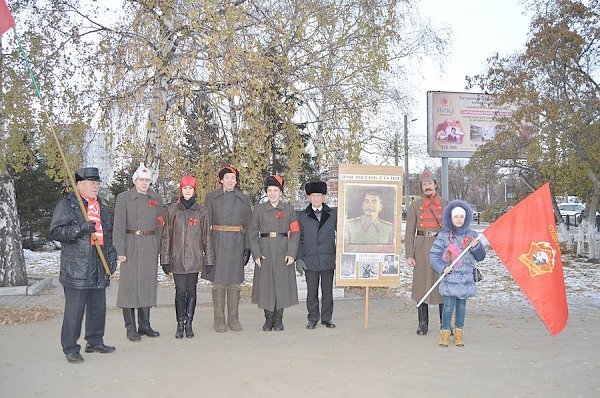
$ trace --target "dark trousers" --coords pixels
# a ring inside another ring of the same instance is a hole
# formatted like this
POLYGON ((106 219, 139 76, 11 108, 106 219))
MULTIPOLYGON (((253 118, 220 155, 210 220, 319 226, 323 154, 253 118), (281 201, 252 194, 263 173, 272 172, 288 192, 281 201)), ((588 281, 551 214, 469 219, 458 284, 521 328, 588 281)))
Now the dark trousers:
POLYGON ((308 312, 308 321, 329 321, 332 319, 333 307, 333 295, 332 291, 333 287, 334 268, 329 270, 321 271, 316 271, 306 270, 305 273, 307 285, 307 297, 306 301, 308 312), (319 312, 319 304, 318 295, 319 281, 321 286, 321 312, 319 312))
POLYGON ((185 300, 187 298, 191 298, 196 297, 196 288, 198 280, 198 273, 178 274, 173 273, 173 276, 175 284, 176 292, 176 300, 179 299, 185 300))
POLYGON ((91 345, 96 345, 103 344, 103 338, 105 329, 106 311, 106 301, 105 288, 97 289, 76 289, 64 286, 65 304, 62 328, 61 333, 61 343, 65 354, 79 352, 81 347, 76 343, 80 336, 84 311, 86 316, 85 327, 85 340, 91 345))

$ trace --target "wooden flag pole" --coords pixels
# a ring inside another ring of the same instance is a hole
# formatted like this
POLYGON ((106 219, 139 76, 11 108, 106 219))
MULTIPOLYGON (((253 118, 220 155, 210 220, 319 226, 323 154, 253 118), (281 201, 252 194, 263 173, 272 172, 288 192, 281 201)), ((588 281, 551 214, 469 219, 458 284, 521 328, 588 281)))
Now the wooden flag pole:
POLYGON ((368 325, 369 305, 369 286, 366 286, 365 289, 365 309, 364 328, 365 330, 368 329, 368 325))
MULTIPOLYGON (((56 132, 53 121, 49 115, 28 58, 23 48, 20 38, 17 33, 16 29, 13 29, 14 35, 19 47, 20 52, 25 62, 27 70, 35 89, 37 95, 40 101, 41 108, 46 118, 61 158, 70 185, 76 197, 80 210, 81 211, 85 221, 89 221, 87 210, 77 189, 73 173, 72 173, 56 132)), ((100 260, 106 274, 110 276, 111 274, 108 264, 101 247, 94 233, 91 234, 91 235, 100 260)))

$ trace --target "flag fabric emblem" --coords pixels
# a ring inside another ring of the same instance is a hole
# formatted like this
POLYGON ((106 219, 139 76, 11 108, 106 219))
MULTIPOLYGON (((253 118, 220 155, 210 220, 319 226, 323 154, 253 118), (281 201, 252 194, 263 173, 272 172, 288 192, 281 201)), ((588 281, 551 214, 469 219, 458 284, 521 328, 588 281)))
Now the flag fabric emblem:
POLYGON ((530 302, 552 335, 556 335, 564 329, 568 318, 568 309, 561 257, 552 204, 549 184, 547 183, 519 203, 512 209, 487 228, 483 233, 499 257, 530 302))

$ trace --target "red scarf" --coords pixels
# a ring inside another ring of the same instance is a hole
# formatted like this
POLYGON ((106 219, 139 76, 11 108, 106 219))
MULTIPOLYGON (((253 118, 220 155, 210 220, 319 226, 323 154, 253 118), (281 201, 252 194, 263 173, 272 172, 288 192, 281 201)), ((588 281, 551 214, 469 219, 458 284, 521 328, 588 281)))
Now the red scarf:
MULTIPOLYGON (((100 209, 100 205, 99 201, 95 198, 86 198, 82 196, 87 202, 87 213, 89 221, 95 222, 95 227, 96 231, 95 233, 96 239, 99 245, 103 245, 103 230, 101 220, 100 209)), ((90 239, 91 245, 94 245, 94 239, 91 235, 90 239)))

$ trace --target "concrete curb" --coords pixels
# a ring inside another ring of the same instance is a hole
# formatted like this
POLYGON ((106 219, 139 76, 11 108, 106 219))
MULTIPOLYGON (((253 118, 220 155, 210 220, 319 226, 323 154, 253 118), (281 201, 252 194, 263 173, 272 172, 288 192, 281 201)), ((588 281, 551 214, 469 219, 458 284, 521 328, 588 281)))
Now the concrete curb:
POLYGON ((27 295, 37 295, 45 288, 52 285, 52 277, 48 276, 35 276, 29 275, 28 280, 30 284, 27 286, 5 287, 0 288, 0 296, 27 295))

